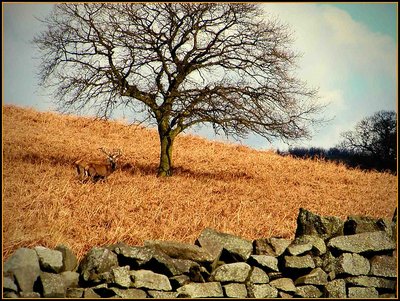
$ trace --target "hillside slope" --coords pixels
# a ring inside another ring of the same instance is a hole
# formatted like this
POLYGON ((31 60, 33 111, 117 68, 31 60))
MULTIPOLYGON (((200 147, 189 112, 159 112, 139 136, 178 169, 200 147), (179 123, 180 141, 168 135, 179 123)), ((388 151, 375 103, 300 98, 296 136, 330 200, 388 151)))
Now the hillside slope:
POLYGON ((299 208, 303 207, 317 214, 337 216, 343 218, 349 215, 365 215, 391 218, 397 203, 397 177, 389 174, 348 169, 344 166, 331 163, 282 157, 270 151, 258 151, 242 146, 215 142, 189 135, 178 136, 174 148, 175 175, 171 178, 163 179, 155 177, 159 156, 159 143, 156 131, 137 126, 129 126, 121 122, 109 122, 80 117, 38 112, 34 110, 7 105, 3 107, 3 258, 9 256, 17 247, 30 247, 40 244, 52 248, 59 244, 66 244, 80 257, 94 245, 104 245, 122 241, 134 245, 140 245, 147 239, 173 240, 193 243, 205 226, 251 239, 274 236, 293 237, 299 208), (105 183, 82 184, 77 181, 72 162, 81 157, 102 159, 104 155, 96 149, 103 146, 108 148, 121 147, 123 155, 121 168, 111 175, 105 183))

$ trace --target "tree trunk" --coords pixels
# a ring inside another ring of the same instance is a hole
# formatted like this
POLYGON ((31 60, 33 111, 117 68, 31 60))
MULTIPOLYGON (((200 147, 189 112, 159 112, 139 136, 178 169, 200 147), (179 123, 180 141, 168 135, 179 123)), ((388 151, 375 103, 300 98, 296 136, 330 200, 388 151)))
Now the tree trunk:
POLYGON ((158 176, 161 177, 172 176, 172 153, 174 138, 170 136, 172 135, 166 134, 164 134, 160 133, 160 146, 161 144, 160 162, 158 172, 158 176))

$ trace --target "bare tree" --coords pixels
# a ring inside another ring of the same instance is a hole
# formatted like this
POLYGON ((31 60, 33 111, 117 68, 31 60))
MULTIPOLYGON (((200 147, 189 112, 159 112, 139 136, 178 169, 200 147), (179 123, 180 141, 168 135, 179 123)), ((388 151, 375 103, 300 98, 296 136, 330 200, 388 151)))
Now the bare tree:
POLYGON ((44 21, 48 28, 36 36, 33 41, 40 51, 41 63, 39 73, 41 85, 52 89, 60 108, 73 111, 92 106, 96 107, 98 116, 108 118, 116 107, 121 106, 143 113, 142 117, 156 122, 159 134, 161 149, 158 176, 168 176, 172 174, 172 150, 175 137, 184 130, 196 124, 211 123, 216 132, 221 131, 236 138, 245 136, 252 131, 270 140, 276 138, 288 140, 310 137, 310 126, 322 120, 315 117, 322 107, 317 102, 315 89, 306 88, 306 84, 293 75, 297 55, 290 50, 291 38, 287 27, 274 20, 266 20, 263 12, 257 5, 204 3, 198 4, 179 3, 169 4, 109 4, 58 4, 44 21))

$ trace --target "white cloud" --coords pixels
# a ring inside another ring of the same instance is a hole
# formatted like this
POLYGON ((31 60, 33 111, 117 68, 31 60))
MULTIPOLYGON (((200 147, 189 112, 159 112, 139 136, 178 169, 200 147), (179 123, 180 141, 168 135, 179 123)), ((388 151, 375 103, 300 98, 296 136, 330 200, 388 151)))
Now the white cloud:
POLYGON ((355 21, 347 12, 330 5, 306 4, 274 4, 264 3, 263 7, 267 17, 275 17, 283 23, 288 25, 293 32, 294 41, 293 46, 294 50, 303 54, 299 61, 297 74, 312 87, 319 87, 319 94, 322 103, 330 103, 327 112, 327 117, 336 117, 333 121, 318 131, 312 141, 305 143, 310 146, 320 146, 328 148, 339 142, 341 132, 351 129, 360 118, 368 116, 381 109, 396 109, 396 81, 397 51, 395 42, 390 36, 372 32, 366 25, 355 21))
POLYGON ((352 71, 376 73, 377 72, 391 73, 394 77, 395 73, 395 68, 396 58, 395 54, 396 48, 394 41, 388 36, 378 33, 371 32, 368 27, 351 19, 349 14, 335 7, 327 6, 323 10, 323 15, 327 26, 332 32, 332 45, 336 46, 334 49, 338 56, 342 57, 347 66, 353 68, 352 71))
POLYGON ((278 17, 282 22, 287 23, 294 32, 294 47, 305 54, 300 61, 302 73, 311 79, 320 79, 325 78, 334 81, 346 79, 350 73, 359 72, 368 72, 372 73, 381 72, 389 73, 395 77, 396 51, 395 42, 388 36, 370 31, 367 26, 352 19, 347 12, 329 5, 301 4, 263 4, 264 8, 267 13, 278 17))

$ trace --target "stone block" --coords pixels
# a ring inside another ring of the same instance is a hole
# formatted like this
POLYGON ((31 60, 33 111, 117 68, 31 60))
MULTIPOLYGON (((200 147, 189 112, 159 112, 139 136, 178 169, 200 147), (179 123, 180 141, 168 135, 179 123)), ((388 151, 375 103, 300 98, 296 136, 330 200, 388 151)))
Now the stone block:
POLYGON ((368 275, 368 274, 370 270, 370 264, 368 260, 364 257, 360 255, 356 254, 348 253, 344 253, 338 258, 336 267, 335 271, 336 275, 346 274, 353 275, 368 275))
POLYGON ((369 232, 351 235, 336 237, 331 239, 328 243, 328 247, 336 249, 343 252, 360 253, 370 252, 391 251, 395 249, 396 245, 388 235, 385 231, 379 231, 377 232, 369 232))
POLYGON ((4 264, 4 273, 13 275, 17 284, 21 291, 32 292, 34 284, 40 273, 40 266, 38 257, 36 251, 31 249, 25 248, 18 248, 4 264))
POLYGON ((329 298, 334 298, 341 299, 346 298, 346 283, 344 279, 336 279, 327 283, 324 287, 324 297, 329 298))
POLYGON ((245 284, 239 283, 231 283, 223 286, 224 292, 225 292, 225 296, 229 298, 247 298, 247 289, 245 284))
POLYGON ((348 290, 348 298, 378 298, 379 296, 378 292, 375 288, 371 287, 349 287, 348 290))
POLYGON ((239 263, 235 263, 225 264, 220 266, 213 271, 211 275, 211 280, 213 281, 224 282, 245 282, 245 281, 248 277, 251 270, 251 266, 246 263, 242 262, 237 262, 239 263))
POLYGON ((209 282, 205 283, 190 283, 183 286, 177 289, 178 295, 178 297, 183 298, 220 298, 224 297, 224 296, 221 284, 218 282, 209 282))
POLYGON ((132 286, 136 288, 143 288, 152 290, 167 291, 171 291, 172 287, 169 280, 167 276, 160 274, 155 273, 151 271, 145 270, 138 270, 136 271, 131 271, 130 273, 132 277, 133 281, 133 282, 132 286))

